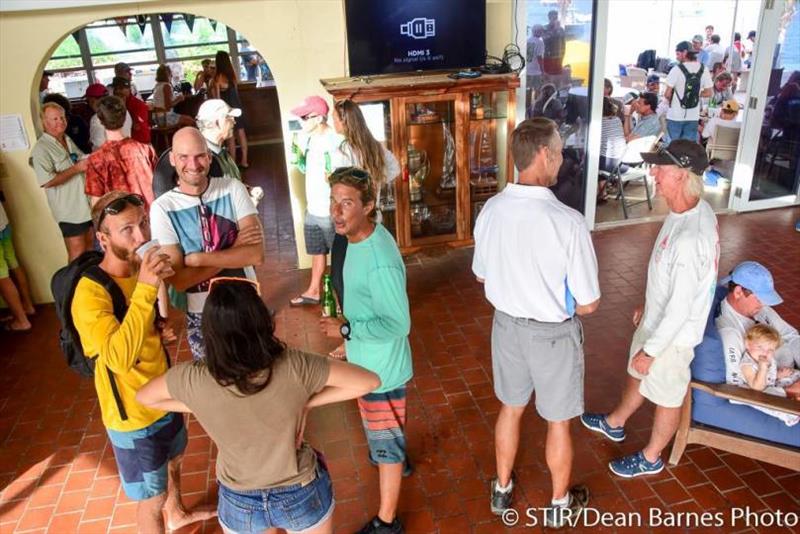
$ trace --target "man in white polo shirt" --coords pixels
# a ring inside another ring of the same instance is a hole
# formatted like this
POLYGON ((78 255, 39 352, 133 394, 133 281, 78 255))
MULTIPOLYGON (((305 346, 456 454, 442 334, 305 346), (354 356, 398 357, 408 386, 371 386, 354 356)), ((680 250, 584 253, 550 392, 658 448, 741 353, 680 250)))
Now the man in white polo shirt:
POLYGON ((484 285, 487 298, 495 308, 492 336, 492 359, 495 394, 502 403, 495 430, 497 477, 492 483, 491 510, 498 515, 511 506, 514 478, 512 471, 519 440, 521 415, 535 390, 537 412, 549 423, 545 453, 552 480, 552 510, 545 515, 545 527, 558 528, 588 504, 588 489, 583 486, 569 487, 573 455, 569 420, 583 413, 583 387, 584 373, 582 325, 576 316, 592 313, 598 307, 600 295, 596 258, 589 232, 581 214, 561 203, 548 188, 556 183, 562 160, 562 143, 554 121, 539 117, 522 122, 512 133, 511 148, 519 179, 487 202, 476 221, 473 272, 484 285))
POLYGON ((660 455, 677 430, 681 408, 691 378, 690 365, 694 355, 693 350, 702 340, 715 289, 719 256, 719 242, 717 222, 712 208, 702 199, 703 187, 702 175, 709 164, 705 152, 699 144, 686 140, 676 140, 658 151, 641 153, 643 160, 654 165, 650 173, 654 176, 658 194, 664 198, 670 210, 658 235, 649 261, 644 306, 633 313, 633 323, 637 327, 630 346, 626 385, 621 400, 610 414, 587 413, 581 416, 581 422, 589 429, 617 442, 625 440, 624 423, 639 409, 646 399, 656 405, 650 440, 642 450, 609 462, 609 469, 616 475, 627 478, 658 473, 665 467, 660 455))

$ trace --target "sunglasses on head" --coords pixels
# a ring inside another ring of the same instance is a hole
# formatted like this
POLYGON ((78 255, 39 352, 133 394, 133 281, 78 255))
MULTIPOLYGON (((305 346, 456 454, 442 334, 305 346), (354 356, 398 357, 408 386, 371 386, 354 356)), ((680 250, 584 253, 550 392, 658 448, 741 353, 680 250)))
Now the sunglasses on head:
POLYGON ((240 277, 215 277, 210 280, 209 285, 209 294, 216 285, 225 284, 246 284, 251 286, 255 288, 257 294, 261 297, 260 286, 260 282, 246 278, 240 277))
POLYGON ((331 174, 330 179, 339 178, 348 176, 353 178, 359 181, 369 181, 370 176, 367 172, 360 168, 350 166, 352 167, 344 167, 338 168, 331 174))
POLYGON ((660 153, 665 155, 677 166, 684 168, 688 168, 690 165, 690 158, 685 155, 680 156, 676 156, 669 151, 665 146, 659 149, 660 153))
POLYGON ((137 194, 130 194, 119 198, 109 203, 102 211, 98 220, 97 229, 101 228, 104 218, 108 215, 116 215, 123 211, 128 205, 132 205, 138 207, 144 206, 144 201, 143 197, 137 194))

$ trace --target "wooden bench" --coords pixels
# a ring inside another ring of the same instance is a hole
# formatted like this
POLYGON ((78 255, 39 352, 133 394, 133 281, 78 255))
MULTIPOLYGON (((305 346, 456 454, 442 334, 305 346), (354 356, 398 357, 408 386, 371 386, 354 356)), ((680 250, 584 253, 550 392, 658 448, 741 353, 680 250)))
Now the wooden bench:
MULTIPOLYGON (((681 411, 681 417, 669 460, 670 465, 677 465, 688 444, 699 444, 737 454, 757 460, 781 466, 794 471, 800 471, 800 449, 783 445, 693 422, 692 417, 692 390, 696 389, 719 398, 741 402, 785 412, 791 414, 800 415, 800 403, 795 400, 776 396, 727 384, 715 384, 693 380, 687 392, 681 411)), ((796 431, 800 432, 799 424, 796 431)))

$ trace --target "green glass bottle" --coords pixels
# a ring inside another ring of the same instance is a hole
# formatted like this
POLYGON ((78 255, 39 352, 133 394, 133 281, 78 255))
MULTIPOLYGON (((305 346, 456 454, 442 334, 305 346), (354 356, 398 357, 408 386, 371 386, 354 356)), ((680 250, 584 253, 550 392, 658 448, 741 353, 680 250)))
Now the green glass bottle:
POLYGON ((331 276, 329 274, 325 274, 323 278, 322 312, 322 317, 337 317, 337 304, 333 292, 331 276))

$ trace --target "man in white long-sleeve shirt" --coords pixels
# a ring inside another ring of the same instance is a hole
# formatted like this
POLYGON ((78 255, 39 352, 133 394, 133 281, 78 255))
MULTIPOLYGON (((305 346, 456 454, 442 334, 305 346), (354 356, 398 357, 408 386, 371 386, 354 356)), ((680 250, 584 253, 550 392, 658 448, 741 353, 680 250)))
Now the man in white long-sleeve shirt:
POLYGON ((772 275, 764 266, 754 261, 746 261, 739 264, 721 283, 728 283, 728 293, 720 306, 720 313, 716 321, 724 349, 726 368, 726 382, 732 383, 739 368, 739 363, 745 350, 744 339, 745 332, 757 323, 768 325, 775 329, 781 337, 782 344, 775 354, 775 360, 778 368, 800 368, 800 335, 797 329, 786 322, 771 306, 780 304, 783 300, 775 290, 772 275))
POLYGON ((678 140, 655 152, 641 153, 644 161, 655 165, 651 170, 659 194, 665 199, 670 211, 659 233, 649 261, 644 311, 640 308, 634 312, 633 321, 637 328, 632 340, 628 365, 628 377, 621 401, 610 414, 587 413, 580 417, 584 426, 617 442, 625 439, 624 424, 646 399, 656 404, 654 421, 649 442, 643 450, 609 462, 609 470, 621 477, 632 477, 660 472, 665 467, 659 455, 675 434, 680 416, 680 409, 690 381, 690 364, 694 355, 693 348, 701 342, 715 288, 719 255, 719 242, 716 218, 711 208, 701 197, 703 190, 702 174, 709 164, 702 146, 687 140, 678 140))

